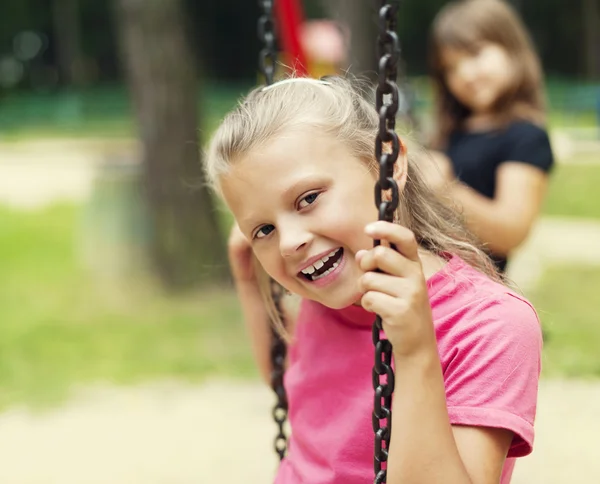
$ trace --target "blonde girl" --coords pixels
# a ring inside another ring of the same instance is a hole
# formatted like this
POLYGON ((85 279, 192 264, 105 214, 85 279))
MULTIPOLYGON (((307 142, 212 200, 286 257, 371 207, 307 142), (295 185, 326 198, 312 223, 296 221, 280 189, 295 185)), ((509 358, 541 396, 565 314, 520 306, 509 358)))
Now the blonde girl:
POLYGON ((231 210, 237 223, 230 237, 231 264, 251 343, 262 375, 269 381, 269 308, 261 293, 259 273, 251 263, 255 256, 264 272, 302 300, 290 337, 289 361, 285 376, 292 433, 288 452, 275 477, 276 484, 363 484, 373 481, 372 379, 373 351, 371 330, 375 312, 382 317, 385 335, 392 344, 396 381, 387 474, 387 484, 418 482, 433 484, 509 484, 516 458, 532 451, 540 361, 541 334, 536 313, 527 301, 503 285, 487 256, 475 246, 454 212, 437 200, 406 153, 398 159, 394 176, 401 194, 396 224, 378 221, 373 195, 378 166, 373 151, 379 116, 352 83, 339 77, 323 80, 291 79, 254 90, 226 117, 212 139, 206 160, 208 178, 231 210), (373 249, 373 239, 385 242, 373 249))

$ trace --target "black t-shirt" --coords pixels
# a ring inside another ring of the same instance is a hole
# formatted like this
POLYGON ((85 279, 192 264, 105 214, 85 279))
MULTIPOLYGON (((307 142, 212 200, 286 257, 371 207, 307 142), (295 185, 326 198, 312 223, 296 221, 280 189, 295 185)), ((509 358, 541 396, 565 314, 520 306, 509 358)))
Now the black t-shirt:
MULTIPOLYGON (((474 132, 457 131, 451 134, 446 152, 452 163, 455 174, 458 179, 481 194, 489 198, 494 198, 496 186, 496 173, 500 164, 507 161, 521 162, 535 166, 545 172, 549 172, 554 164, 554 160, 548 134, 544 129, 530 122, 521 121, 512 123, 504 128, 490 131, 474 132)), ((491 254, 498 268, 504 272, 507 261, 505 257, 491 254)))

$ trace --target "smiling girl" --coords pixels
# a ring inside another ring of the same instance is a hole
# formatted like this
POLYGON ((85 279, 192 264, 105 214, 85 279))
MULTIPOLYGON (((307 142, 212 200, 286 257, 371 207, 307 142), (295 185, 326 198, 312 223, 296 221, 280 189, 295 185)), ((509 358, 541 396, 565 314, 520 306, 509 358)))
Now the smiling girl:
POLYGON ((212 139, 207 157, 207 177, 232 211, 237 223, 230 238, 231 265, 257 363, 267 382, 269 373, 269 309, 259 284, 261 270, 303 300, 291 337, 290 358, 285 378, 292 432, 288 455, 280 465, 275 482, 279 484, 362 484, 373 481, 372 378, 373 357, 372 326, 375 312, 382 317, 385 334, 393 346, 393 363, 396 373, 391 440, 387 468, 387 484, 414 482, 453 484, 508 484, 516 459, 532 451, 540 362, 541 334, 536 313, 527 301, 503 285, 491 261, 471 240, 456 214, 436 199, 405 152, 398 159, 394 175, 400 191, 400 204, 393 223, 378 221, 373 196, 378 167, 373 148, 379 122, 377 113, 348 80, 336 77, 321 81, 297 78, 254 90, 226 117, 212 139), (373 249, 374 238, 386 242, 373 249), (254 256, 261 267, 252 266, 254 256))

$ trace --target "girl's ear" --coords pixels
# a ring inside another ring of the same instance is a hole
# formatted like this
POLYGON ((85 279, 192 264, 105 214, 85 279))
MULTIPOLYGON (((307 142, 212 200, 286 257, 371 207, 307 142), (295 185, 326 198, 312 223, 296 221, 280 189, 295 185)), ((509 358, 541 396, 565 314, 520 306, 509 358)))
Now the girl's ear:
POLYGON ((398 185, 399 192, 403 192, 407 179, 408 163, 407 148, 404 142, 399 138, 400 149, 398 157, 396 162, 394 166, 394 170, 393 177, 398 185))

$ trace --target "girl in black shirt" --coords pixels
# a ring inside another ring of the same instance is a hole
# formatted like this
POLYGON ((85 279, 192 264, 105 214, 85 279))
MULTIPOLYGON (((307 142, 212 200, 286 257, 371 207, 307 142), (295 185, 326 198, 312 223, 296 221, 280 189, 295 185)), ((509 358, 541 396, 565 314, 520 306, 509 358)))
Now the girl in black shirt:
POLYGON ((437 130, 433 146, 440 151, 432 153, 437 166, 428 173, 432 187, 461 206, 467 224, 485 245, 500 270, 504 271, 509 254, 525 239, 539 213, 554 160, 547 132, 544 127, 544 104, 542 70, 524 26, 512 8, 502 0, 459 0, 449 4, 440 11, 433 24, 431 39, 431 68, 436 94, 437 130), (454 178, 455 183, 446 183, 454 178))

